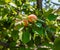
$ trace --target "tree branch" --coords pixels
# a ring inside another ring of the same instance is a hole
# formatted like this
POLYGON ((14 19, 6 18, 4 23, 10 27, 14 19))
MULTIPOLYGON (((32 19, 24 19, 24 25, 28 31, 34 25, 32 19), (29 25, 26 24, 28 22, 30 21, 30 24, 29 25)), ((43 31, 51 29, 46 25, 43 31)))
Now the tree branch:
POLYGON ((60 4, 59 3, 51 2, 52 3, 56 5, 60 6, 60 4))
POLYGON ((37 8, 42 10, 42 0, 37 0, 37 8))
POLYGON ((37 0, 37 8, 41 13, 41 17, 43 13, 42 6, 42 1, 44 0, 37 0))

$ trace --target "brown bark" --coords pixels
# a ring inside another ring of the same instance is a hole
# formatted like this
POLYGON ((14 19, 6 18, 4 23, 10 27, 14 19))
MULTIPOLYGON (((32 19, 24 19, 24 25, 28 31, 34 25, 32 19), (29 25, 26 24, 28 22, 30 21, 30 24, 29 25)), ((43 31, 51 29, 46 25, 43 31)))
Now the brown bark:
POLYGON ((37 0, 37 8, 41 10, 42 10, 42 0, 37 0))

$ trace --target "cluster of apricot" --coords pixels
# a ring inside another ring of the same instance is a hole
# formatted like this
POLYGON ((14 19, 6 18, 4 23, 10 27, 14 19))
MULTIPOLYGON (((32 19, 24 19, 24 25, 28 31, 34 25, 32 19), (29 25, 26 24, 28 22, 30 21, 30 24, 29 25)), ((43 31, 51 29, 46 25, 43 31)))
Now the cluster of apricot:
POLYGON ((38 19, 36 15, 32 14, 31 14, 26 17, 28 18, 25 18, 20 21, 21 20, 16 20, 17 22, 16 21, 17 25, 19 22, 19 24, 24 26, 25 27, 29 26, 29 23, 35 23, 37 20, 38 19))
POLYGON ((26 18, 28 19, 23 19, 24 26, 28 26, 28 23, 35 23, 33 22, 37 21, 37 16, 33 14, 30 15, 26 18))

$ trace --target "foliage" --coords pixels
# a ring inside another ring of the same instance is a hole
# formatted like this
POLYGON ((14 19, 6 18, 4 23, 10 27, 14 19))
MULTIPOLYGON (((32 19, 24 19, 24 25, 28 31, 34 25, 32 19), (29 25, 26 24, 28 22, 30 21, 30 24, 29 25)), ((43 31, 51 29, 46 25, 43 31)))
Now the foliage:
POLYGON ((48 50, 53 49, 51 50, 55 49, 53 50, 59 50, 60 48, 60 44, 59 46, 60 42, 59 44, 60 40, 60 18, 59 14, 55 14, 58 13, 53 11, 56 11, 52 8, 48 8, 48 9, 47 11, 44 7, 43 10, 43 15, 41 12, 37 7, 36 0, 28 0, 30 1, 26 0, 0 0, 0 50, 35 50, 33 49, 42 50, 48 50), (28 16, 31 14, 35 14, 37 18, 38 19, 32 19, 34 18, 34 16, 31 20, 32 22, 29 22, 28 16), (32 3, 33 3, 33 5, 29 4, 32 3), (34 22, 32 21, 33 20, 34 20, 34 22))

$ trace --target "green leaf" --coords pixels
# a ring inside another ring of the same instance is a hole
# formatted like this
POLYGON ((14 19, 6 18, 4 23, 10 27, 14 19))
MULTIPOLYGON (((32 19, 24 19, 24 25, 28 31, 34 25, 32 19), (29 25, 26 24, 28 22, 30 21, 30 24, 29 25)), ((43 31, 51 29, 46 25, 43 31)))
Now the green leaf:
POLYGON ((4 0, 0 0, 0 5, 1 5, 5 4, 4 0))
POLYGON ((16 46, 16 42, 11 42, 10 45, 10 47, 15 47, 16 46))
POLYGON ((54 42, 54 50, 60 50, 60 38, 56 38, 54 42))
POLYGON ((31 2, 35 2, 37 0, 30 0, 31 2))
POLYGON ((5 0, 6 4, 7 3, 11 2, 11 0, 5 0))
POLYGON ((17 30, 21 29, 22 25, 21 27, 19 23, 18 25, 15 26, 16 30, 17 30))
POLYGON ((31 40, 27 43, 28 47, 33 47, 34 45, 34 40, 31 40))
POLYGON ((36 26, 40 28, 41 26, 42 28, 42 24, 38 22, 36 22, 36 26))
POLYGON ((50 8, 47 12, 45 10, 44 15, 46 17, 47 17, 52 13, 53 9, 50 8))
POLYGON ((28 50, 32 50, 29 48, 25 49, 28 50))
POLYGON ((45 41, 43 44, 42 42, 42 46, 46 46, 51 48, 52 50, 53 48, 53 43, 52 45, 53 42, 50 43, 45 41))
POLYGON ((57 16, 58 15, 50 14, 48 17, 49 20, 51 21, 56 20, 57 16))
POLYGON ((17 5, 15 3, 11 2, 10 4, 9 2, 9 5, 15 8, 17 8, 17 5))
POLYGON ((39 48, 36 50, 49 50, 46 48, 39 48))
POLYGON ((3 20, 8 20, 7 13, 3 18, 3 20))
POLYGON ((27 49, 23 46, 19 46, 21 47, 17 50, 25 50, 27 49))
POLYGON ((32 29, 34 33, 41 35, 45 32, 44 31, 43 27, 39 28, 37 27, 35 27, 32 29))
POLYGON ((18 14, 17 13, 12 7, 12 11, 14 14, 18 14))
POLYGON ((30 34, 28 30, 25 31, 24 29, 22 36, 22 42, 25 43, 29 42, 30 40, 30 34))
POLYGON ((12 39, 16 41, 19 37, 18 35, 19 31, 17 30, 13 30, 11 36, 14 38, 12 39))
POLYGON ((15 4, 18 6, 20 6, 21 2, 21 0, 17 1, 19 0, 15 0, 15 4))

